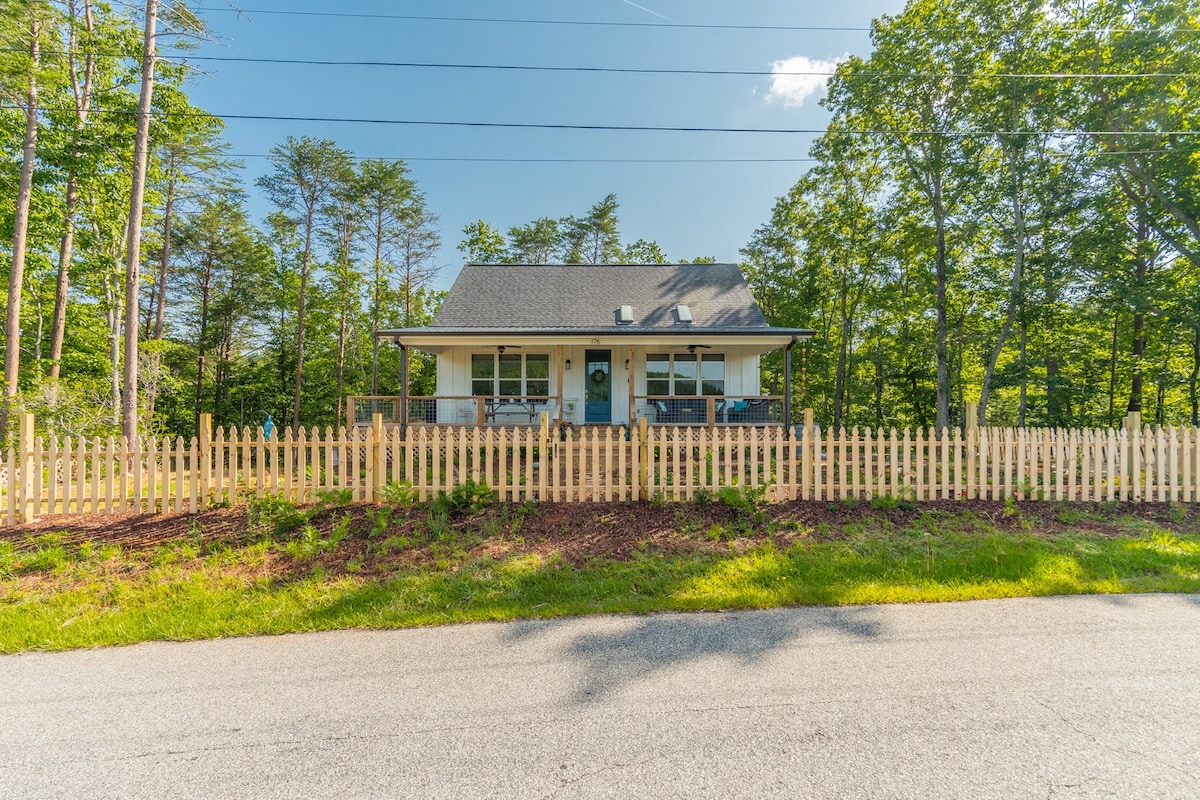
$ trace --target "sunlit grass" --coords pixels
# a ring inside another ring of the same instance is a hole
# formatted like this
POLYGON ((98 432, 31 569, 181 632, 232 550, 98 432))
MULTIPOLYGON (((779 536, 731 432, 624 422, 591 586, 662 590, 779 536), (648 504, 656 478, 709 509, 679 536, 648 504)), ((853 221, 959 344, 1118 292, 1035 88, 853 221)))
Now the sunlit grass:
POLYGON ((29 540, 20 547, 0 541, 0 651, 73 648, 140 642, 362 627, 396 627, 612 612, 762 608, 787 605, 928 602, 1062 594, 1142 592, 1200 592, 1200 534, 1179 534, 1152 527, 1119 537, 1080 533, 1051 536, 999 531, 971 515, 941 514, 922 517, 909 526, 859 525, 840 538, 748 545, 735 539, 706 551, 675 556, 641 549, 628 559, 573 565, 554 555, 519 553, 498 558, 465 557, 441 567, 405 567, 380 575, 328 574, 269 538, 239 545, 183 539, 140 553, 98 543, 71 544, 53 534, 29 540), (271 571, 282 562, 296 569, 271 571))

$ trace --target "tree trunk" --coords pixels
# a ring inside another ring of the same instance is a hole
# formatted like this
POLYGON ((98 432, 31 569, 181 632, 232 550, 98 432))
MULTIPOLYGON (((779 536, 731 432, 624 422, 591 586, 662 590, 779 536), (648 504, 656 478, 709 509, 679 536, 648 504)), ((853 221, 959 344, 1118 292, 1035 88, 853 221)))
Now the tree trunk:
POLYGON ((937 379, 935 424, 939 432, 949 426, 949 403, 950 387, 949 376, 947 288, 948 276, 945 231, 945 214, 942 204, 939 184, 936 191, 934 207, 936 235, 935 250, 937 331, 936 332, 936 361, 937 379))
POLYGON ((1027 358, 1027 342, 1028 326, 1026 321, 1022 318, 1020 330, 1019 357, 1020 374, 1021 374, 1017 423, 1019 427, 1025 427, 1028 405, 1028 381, 1027 358))
POLYGON ((20 320, 29 217, 38 132, 38 96, 37 71, 40 64, 40 47, 41 21, 35 14, 31 17, 29 30, 31 36, 29 48, 31 63, 29 83, 26 98, 25 133, 12 239, 12 266, 9 278, 5 332, 4 397, 0 407, 0 440, 5 436, 10 406, 17 393, 20 361, 20 320))
POLYGON ((120 362, 121 350, 120 335, 121 331, 120 300, 116 285, 117 277, 115 273, 105 276, 107 309, 107 319, 109 327, 110 385, 110 399, 112 407, 112 421, 114 425, 121 424, 121 377, 120 362))
POLYGON ((1193 330, 1192 354, 1193 364, 1189 379, 1189 393, 1191 405, 1191 423, 1193 427, 1200 426, 1200 390, 1197 385, 1200 381, 1200 325, 1193 330))
POLYGON ((302 375, 304 356, 305 318, 306 295, 310 264, 315 213, 315 206, 310 203, 306 214, 305 245, 302 258, 299 291, 297 306, 297 356, 294 385, 294 397, 292 426, 293 430, 298 430, 300 426, 302 375))
POLYGON ((61 358, 65 334, 66 313, 69 288, 69 273, 72 256, 78 192, 77 178, 73 169, 68 179, 65 196, 65 229, 60 245, 50 349, 50 367, 49 374, 52 384, 60 378, 61 358))
POLYGON ((384 222, 382 205, 377 207, 374 234, 375 246, 372 320, 372 358, 371 395, 378 395, 378 356, 379 350, 378 333, 381 321, 383 294, 382 246, 384 222))
POLYGON ((1057 358, 1053 356, 1047 356, 1045 360, 1047 401, 1046 420, 1047 424, 1053 427, 1058 427, 1063 424, 1064 416, 1061 403, 1059 381, 1059 363, 1057 358))
MULTIPOLYGON (((169 167, 171 171, 166 191, 163 221, 163 240, 156 291, 156 302, 153 333, 153 339, 157 341, 162 339, 164 334, 166 297, 171 251, 171 240, 173 220, 173 206, 175 198, 176 178, 175 170, 177 166, 173 163, 169 167)), ((171 158, 174 163, 175 157, 173 153, 171 158)))
POLYGON ((336 417, 339 421, 343 418, 344 402, 343 392, 344 388, 344 372, 346 341, 346 318, 344 312, 339 318, 337 357, 336 402, 336 417))
POLYGON ((847 309, 848 300, 845 287, 843 282, 841 301, 841 331, 835 377, 832 429, 839 430, 842 426, 846 395, 846 375, 851 333, 851 324, 847 309))
POLYGON ((1016 179, 1017 163, 1014 155, 1010 163, 1010 168, 1013 172, 1014 187, 1010 198, 1014 219, 1014 253, 1010 286, 1005 319, 996 342, 989 356, 982 383, 978 411, 979 417, 978 422, 982 425, 986 417, 991 385, 997 364, 1013 325, 1020 302, 1022 281, 1026 244, 1026 224, 1023 205, 1020 198, 1016 179))
POLYGON ((1133 318, 1133 369, 1131 379, 1131 392, 1127 412, 1143 411, 1143 369, 1142 360, 1146 348, 1144 300, 1143 296, 1149 265, 1149 259, 1144 251, 1149 238, 1149 226, 1144 219, 1140 219, 1136 229, 1136 271, 1135 276, 1137 304, 1133 318))
POLYGON ((1108 427, 1112 428, 1115 424, 1115 396, 1118 348, 1119 312, 1114 312, 1110 362, 1109 402, 1108 415, 1108 427))
POLYGON ((202 405, 204 374, 206 355, 209 305, 212 273, 212 255, 205 255, 204 268, 202 275, 201 293, 200 326, 198 341, 197 376, 195 395, 195 426, 198 431, 202 405))
MULTIPOLYGON (((173 205, 175 197, 175 155, 171 154, 172 163, 167 167, 171 171, 166 194, 163 221, 163 241, 155 296, 151 298, 154 305, 154 320, 153 331, 147 330, 147 334, 152 336, 154 341, 161 341, 164 334, 167 286, 171 249, 171 241, 173 217, 173 205)), ((153 388, 148 389, 146 401, 146 414, 148 420, 152 420, 155 410, 157 395, 157 381, 153 388)), ((161 353, 155 351, 150 368, 157 372, 161 359, 161 353)), ((149 329, 149 317, 146 322, 149 329)))
MULTIPOLYGON (((55 298, 55 304, 51 335, 49 378, 53 391, 57 391, 56 383, 60 376, 62 351, 65 337, 65 327, 70 278, 70 268, 73 256, 73 238, 76 222, 76 208, 78 200, 78 178, 74 162, 69 172, 65 195, 64 232, 60 246, 55 298)), ((95 56, 90 47, 85 57, 83 82, 79 82, 76 68, 75 1, 67 3, 71 21, 68 58, 69 70, 76 108, 75 135, 73 158, 78 160, 83 154, 77 150, 90 109, 95 68, 95 56)), ((83 4, 85 30, 90 34, 95 30, 90 1, 86 0, 83 4)))
POLYGON ((125 342, 121 403, 122 435, 131 440, 138 431, 138 373, 140 258, 143 203, 148 153, 150 114, 154 80, 156 34, 157 0, 146 0, 141 87, 139 100, 132 175, 132 186, 127 238, 127 256, 125 274, 125 309, 124 320, 125 342))
POLYGON ((881 350, 877 348, 874 360, 875 373, 874 388, 874 398, 876 422, 877 427, 882 430, 884 423, 884 414, 882 402, 885 385, 884 363, 883 362, 884 356, 881 350))

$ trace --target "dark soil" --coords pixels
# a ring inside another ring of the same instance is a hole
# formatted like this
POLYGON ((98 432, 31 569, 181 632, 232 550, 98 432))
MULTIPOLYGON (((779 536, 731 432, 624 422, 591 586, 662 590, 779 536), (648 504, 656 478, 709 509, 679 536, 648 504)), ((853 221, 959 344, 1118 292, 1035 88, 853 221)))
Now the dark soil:
POLYGON ((317 566, 329 573, 383 574, 405 566, 430 565, 453 569, 465 559, 533 554, 557 557, 576 566, 597 560, 626 560, 641 552, 683 555, 720 551, 772 542, 783 547, 798 540, 825 541, 886 534, 889 530, 944 525, 944 529, 965 532, 992 529, 1046 536, 1080 533, 1108 536, 1136 536, 1151 527, 1191 535, 1200 534, 1200 506, 1152 503, 1119 505, 1029 502, 1012 505, 980 501, 933 501, 888 508, 865 502, 800 502, 740 508, 721 503, 493 504, 476 511, 459 509, 440 514, 423 505, 388 507, 359 504, 307 510, 306 519, 288 530, 272 530, 269 521, 252 527, 245 507, 213 509, 199 514, 48 516, 34 524, 0 529, 0 541, 10 541, 18 551, 38 547, 37 538, 50 533, 61 544, 116 544, 129 553, 187 541, 206 547, 237 546, 268 537, 281 544, 304 536, 326 538, 339 528, 349 534, 335 546, 300 558, 286 558, 277 547, 270 572, 308 571, 317 566))

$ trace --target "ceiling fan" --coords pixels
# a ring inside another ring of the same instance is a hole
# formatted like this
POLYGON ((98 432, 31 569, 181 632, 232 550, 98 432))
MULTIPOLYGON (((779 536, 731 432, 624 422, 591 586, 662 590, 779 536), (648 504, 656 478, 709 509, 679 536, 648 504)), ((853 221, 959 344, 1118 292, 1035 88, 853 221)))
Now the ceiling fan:
POLYGON ((694 354, 697 348, 707 349, 711 349, 711 346, 707 345, 697 344, 691 344, 687 346, 688 352, 694 354))

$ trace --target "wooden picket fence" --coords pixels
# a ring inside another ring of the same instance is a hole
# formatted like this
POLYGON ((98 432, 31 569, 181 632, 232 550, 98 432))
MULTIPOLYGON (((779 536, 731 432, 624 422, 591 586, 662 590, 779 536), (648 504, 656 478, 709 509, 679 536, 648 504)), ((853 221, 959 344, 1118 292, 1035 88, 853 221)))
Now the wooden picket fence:
POLYGON ((378 417, 372 427, 289 431, 265 437, 262 429, 212 429, 206 416, 199 436, 126 440, 34 437, 32 416, 22 416, 19 448, 8 450, 0 468, 0 520, 9 526, 49 514, 190 512, 252 497, 274 496, 299 503, 313 502, 321 492, 344 492, 356 501, 373 502, 389 497, 389 486, 403 487, 421 501, 471 481, 489 486, 501 501, 604 502, 647 499, 690 500, 731 487, 757 493, 768 501, 867 499, 878 495, 917 501, 945 499, 1200 502, 1200 428, 1184 427, 1089 430, 1002 428, 932 431, 825 431, 808 424, 797 437, 781 427, 738 428, 638 427, 590 427, 557 435, 546 425, 510 428, 438 427, 385 428, 378 417))

